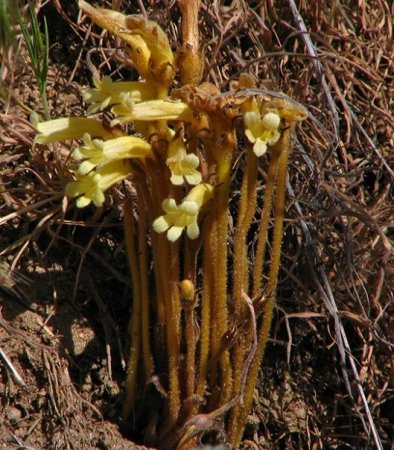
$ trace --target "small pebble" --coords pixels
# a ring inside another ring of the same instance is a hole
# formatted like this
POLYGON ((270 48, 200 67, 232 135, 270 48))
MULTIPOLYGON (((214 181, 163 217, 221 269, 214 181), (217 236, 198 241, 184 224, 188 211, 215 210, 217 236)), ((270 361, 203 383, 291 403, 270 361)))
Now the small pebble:
POLYGON ((7 416, 9 421, 15 422, 21 419, 22 414, 20 410, 18 408, 14 407, 9 407, 7 413, 8 413, 7 416))

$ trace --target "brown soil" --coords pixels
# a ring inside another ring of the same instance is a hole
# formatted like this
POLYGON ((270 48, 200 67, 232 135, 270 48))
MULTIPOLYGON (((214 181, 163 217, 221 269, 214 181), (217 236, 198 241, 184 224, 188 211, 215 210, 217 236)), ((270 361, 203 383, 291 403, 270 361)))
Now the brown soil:
MULTIPOLYGON (((394 267, 393 263, 394 97, 393 2, 388 0, 333 2, 296 2, 318 55, 312 56, 288 0, 257 5, 262 2, 202 2, 201 25, 207 63, 205 79, 227 89, 229 81, 245 71, 259 79, 259 87, 283 91, 310 109, 311 117, 298 131, 289 172, 289 194, 281 279, 272 336, 262 366, 254 408, 245 431, 244 449, 347 449, 394 448, 394 267)), ((31 147, 35 132, 29 124, 30 109, 42 113, 40 98, 25 46, 17 28, 14 45, 1 51, 0 144, 0 281, 1 289, 0 347, 20 376, 19 380, 0 357, 0 449, 137 449, 120 418, 127 349, 127 326, 131 300, 122 232, 121 193, 113 189, 103 210, 76 210, 63 200, 70 150, 67 146, 31 147)), ((84 62, 89 54, 90 62, 114 79, 131 78, 123 52, 110 50, 121 44, 79 18, 76 3, 51 0, 36 7, 40 22, 46 16, 49 26, 51 44, 47 94, 52 118, 84 114, 81 92, 92 80, 84 62)), ((149 15, 159 21, 175 43, 180 16, 175 1, 143 1, 149 15)), ((112 1, 119 10, 138 13, 127 1, 112 1)))

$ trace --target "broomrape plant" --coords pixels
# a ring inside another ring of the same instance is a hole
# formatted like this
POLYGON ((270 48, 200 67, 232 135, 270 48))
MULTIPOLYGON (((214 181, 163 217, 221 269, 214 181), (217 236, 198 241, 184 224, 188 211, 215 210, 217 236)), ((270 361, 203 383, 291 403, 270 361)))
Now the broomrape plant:
POLYGON ((66 186, 66 195, 76 198, 77 207, 104 205, 106 190, 126 178, 132 182, 136 195, 124 202, 124 228, 133 289, 130 325, 130 348, 123 415, 137 439, 163 449, 193 449, 208 432, 213 444, 228 444, 235 448, 239 445, 251 405, 259 367, 268 337, 273 310, 280 260, 285 198, 285 183, 292 130, 297 122, 306 118, 306 109, 280 94, 267 93, 254 88, 250 77, 244 75, 223 94, 211 83, 201 83, 203 61, 198 44, 197 20, 199 1, 178 1, 183 15, 182 32, 183 43, 175 56, 166 35, 156 23, 139 16, 127 16, 114 11, 93 7, 81 0, 78 5, 96 24, 120 37, 128 44, 130 58, 141 80, 116 82, 96 74, 93 79, 94 86, 83 95, 90 114, 110 109, 113 119, 109 126, 97 118, 71 117, 36 123, 36 143, 43 144, 70 139, 79 141, 72 155, 78 166, 74 171, 75 180, 66 186), (171 88, 176 76, 181 82, 179 89, 171 88))

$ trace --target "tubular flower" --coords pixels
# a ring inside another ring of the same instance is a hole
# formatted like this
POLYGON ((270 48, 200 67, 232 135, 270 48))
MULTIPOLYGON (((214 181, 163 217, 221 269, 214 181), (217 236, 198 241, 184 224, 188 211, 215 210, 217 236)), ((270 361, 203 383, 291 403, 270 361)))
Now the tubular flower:
POLYGON ((144 79, 149 78, 150 72, 149 65, 149 61, 151 57, 151 53, 146 43, 142 37, 131 33, 126 22, 126 15, 119 12, 101 8, 96 8, 83 0, 79 0, 79 8, 90 17, 93 22, 124 40, 130 47, 130 56, 135 68, 144 79))
POLYGON ((170 143, 167 155, 166 165, 170 168, 172 174, 171 177, 171 182, 175 185, 179 185, 183 184, 185 178, 188 183, 192 185, 196 185, 200 183, 202 179, 201 173, 196 170, 199 165, 199 158, 194 154, 187 154, 186 148, 183 142, 182 138, 177 138, 170 143))
POLYGON ((64 141, 70 139, 80 139, 86 133, 93 137, 108 138, 112 137, 111 133, 106 130, 102 123, 94 119, 79 117, 70 117, 66 118, 62 118, 36 123, 34 124, 39 133, 35 138, 35 143, 43 144, 47 144, 59 141, 64 141))
POLYGON ((162 206, 166 214, 159 217, 153 222, 153 228, 157 233, 161 233, 167 231, 167 239, 174 243, 180 236, 185 227, 187 234, 190 239, 196 239, 199 235, 199 228, 197 222, 198 215, 200 208, 213 196, 213 188, 208 182, 194 187, 178 206, 173 198, 169 198, 163 201, 162 206))
POLYGON ((101 163, 103 159, 103 147, 104 141, 97 139, 92 140, 89 134, 85 133, 83 137, 84 144, 74 150, 72 155, 75 160, 78 161, 82 160, 78 168, 77 173, 80 175, 85 175, 91 171, 95 169, 95 167, 101 163))
POLYGON ((254 152, 258 157, 263 155, 267 150, 267 146, 275 144, 280 139, 280 133, 278 130, 280 125, 281 119, 277 112, 269 112, 262 116, 258 113, 254 111, 247 111, 244 115, 245 134, 249 141, 254 144, 253 149, 254 152))
POLYGON ((121 103, 121 95, 125 93, 129 94, 132 101, 136 103, 154 97, 154 88, 146 82, 128 81, 113 82, 111 78, 105 75, 100 81, 99 76, 95 75, 93 77, 93 83, 95 87, 87 90, 84 95, 84 99, 87 103, 91 103, 87 111, 87 114, 91 114, 104 109, 110 105, 121 103))
POLYGON ((174 76, 174 56, 167 36, 163 29, 155 22, 138 15, 131 15, 127 16, 122 13, 102 8, 95 8, 83 0, 79 0, 79 6, 82 11, 89 15, 96 24, 120 37, 130 46, 130 57, 136 69, 143 78, 148 79, 152 79, 158 84, 164 88, 163 92, 167 93, 167 88, 174 76))
POLYGON ((119 117, 111 121, 111 126, 131 122, 135 120, 142 121, 169 120, 182 120, 191 121, 193 117, 192 111, 187 104, 179 101, 153 100, 141 102, 136 104, 133 100, 130 94, 122 94, 121 97, 122 103, 119 105, 115 105, 111 110, 114 115, 119 117))
POLYGON ((138 15, 128 15, 125 20, 129 34, 141 36, 144 41, 146 42, 147 46, 151 53, 151 63, 158 68, 164 65, 174 65, 174 55, 171 49, 167 34, 164 31, 155 21, 148 20, 142 16, 138 15))
POLYGON ((83 136, 84 144, 76 149, 73 153, 73 158, 78 161, 82 160, 79 166, 77 173, 81 175, 86 174, 97 167, 102 167, 114 161, 135 158, 142 158, 151 154, 151 146, 147 142, 140 138, 133 136, 123 136, 105 141, 98 139, 92 139, 86 134, 83 136))
POLYGON ((83 208, 93 202, 97 206, 101 206, 105 200, 104 193, 108 188, 124 179, 130 174, 131 168, 127 161, 113 161, 103 167, 99 170, 84 174, 76 173, 77 180, 68 184, 66 187, 66 194, 71 197, 78 197, 76 201, 77 207, 83 208))

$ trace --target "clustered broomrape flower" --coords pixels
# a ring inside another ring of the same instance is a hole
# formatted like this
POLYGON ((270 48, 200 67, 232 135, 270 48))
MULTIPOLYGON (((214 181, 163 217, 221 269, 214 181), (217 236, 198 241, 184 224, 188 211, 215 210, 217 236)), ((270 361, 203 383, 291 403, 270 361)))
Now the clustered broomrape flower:
POLYGON ((109 106, 116 104, 121 103, 121 95, 127 92, 131 99, 136 103, 152 98, 154 95, 154 90, 150 83, 134 81, 127 81, 113 82, 109 76, 105 76, 100 79, 98 75, 94 73, 93 80, 94 88, 90 88, 84 93, 83 97, 86 102, 91 104, 90 105, 87 110, 87 114, 92 114, 105 109, 109 106))
MULTIPOLYGON (((126 17, 119 13, 93 8, 84 2, 79 2, 96 22, 119 36, 131 45, 133 60, 142 77, 142 81, 122 81, 114 82, 107 76, 100 78, 97 72, 93 77, 93 87, 84 92, 84 100, 90 104, 86 113, 91 114, 109 108, 114 117, 109 126, 132 124, 144 137, 129 135, 114 137, 113 131, 98 120, 91 118, 71 117, 36 123, 37 130, 36 143, 48 143, 71 139, 82 139, 82 143, 73 151, 72 157, 80 164, 74 172, 76 180, 67 185, 66 194, 77 198, 76 205, 83 208, 92 202, 97 206, 101 206, 105 200, 104 193, 110 187, 131 175, 133 170, 130 160, 135 158, 143 160, 154 156, 148 141, 150 128, 143 124, 168 121, 180 124, 194 122, 193 111, 187 103, 167 97, 169 81, 173 75, 170 69, 174 60, 167 38, 160 28, 153 22, 130 16, 126 17), (168 76, 167 85, 160 82, 168 76)), ((177 240, 185 228, 189 238, 194 239, 199 235, 197 220, 199 209, 213 194, 213 188, 209 183, 201 184, 202 176, 198 169, 200 161, 196 154, 188 152, 182 132, 176 134, 168 127, 167 134, 170 139, 167 152, 163 157, 170 172, 170 182, 177 187, 187 184, 194 186, 179 204, 172 198, 168 198, 161 203, 165 214, 153 221, 153 229, 159 233, 167 231, 167 238, 172 242, 177 240)), ((281 118, 276 109, 261 115, 259 103, 254 99, 243 106, 243 113, 246 137, 253 145, 253 151, 258 157, 265 153, 268 145, 274 145, 279 139, 281 118)))
POLYGON ((105 141, 98 139, 92 139, 88 133, 85 133, 82 138, 84 142, 84 145, 77 147, 72 154, 73 158, 78 161, 82 161, 78 167, 77 174, 84 175, 98 167, 102 167, 113 161, 124 160, 134 158, 142 158, 151 154, 151 146, 144 140, 138 137, 132 136, 123 136, 105 141))
POLYGON ((172 174, 171 177, 171 182, 175 185, 182 185, 184 182, 184 178, 190 185, 196 185, 200 183, 202 179, 201 173, 196 170, 199 165, 199 158, 194 153, 187 154, 187 150, 182 138, 176 138, 170 143, 167 155, 166 163, 170 169, 172 174))
POLYGON ((244 115, 245 134, 249 141, 254 144, 253 149, 254 153, 259 157, 266 153, 268 145, 273 145, 280 139, 280 132, 279 130, 281 119, 277 111, 270 111, 261 116, 256 103, 254 100, 251 110, 247 110, 244 115))
POLYGON ((129 176, 131 169, 128 161, 119 160, 121 161, 114 161, 104 166, 100 169, 95 171, 92 171, 86 175, 82 175, 76 172, 77 181, 69 183, 66 187, 66 195, 73 197, 77 197, 76 201, 77 207, 83 208, 93 202, 97 206, 101 206, 105 200, 104 193, 108 188, 118 183, 129 176))
MULTIPOLYGON (((76 179, 66 187, 66 194, 77 198, 76 203, 78 207, 84 207, 92 202, 97 206, 101 206, 105 200, 104 191, 132 174, 132 168, 128 160, 135 158, 142 159, 153 156, 151 145, 142 137, 127 135, 114 138, 111 130, 95 119, 79 117, 70 117, 35 123, 39 133, 35 139, 35 143, 50 143, 62 140, 75 139, 82 139, 83 143, 73 151, 73 158, 79 162, 79 167, 74 172, 76 179)), ((197 169, 200 163, 198 156, 188 152, 182 136, 171 139, 166 156, 166 163, 171 172, 170 180, 173 185, 180 186, 186 182, 194 186, 178 206, 173 198, 165 199, 161 205, 166 214, 159 217, 153 222, 153 229, 159 233, 166 231, 168 240, 173 242, 178 239, 185 228, 189 238, 194 239, 200 234, 197 219, 200 208, 213 194, 213 187, 209 184, 200 184, 203 176, 197 169)), ((141 123, 154 122, 158 120, 191 122, 193 118, 192 109, 184 102, 159 99, 140 100, 149 97, 149 86, 141 82, 113 82, 107 77, 101 81, 95 76, 94 80, 95 88, 88 90, 84 100, 92 102, 93 111, 112 105, 111 111, 115 116, 110 126, 126 123, 135 123, 137 129, 141 123)), ((267 146, 276 143, 281 135, 279 129, 281 120, 277 111, 270 111, 261 117, 258 102, 255 99, 244 113, 245 135, 250 142, 254 144, 253 151, 259 157, 267 151, 267 146)), ((168 137, 175 133, 168 128, 168 137)))
POLYGON ((178 207, 174 198, 169 198, 163 201, 162 207, 166 214, 159 217, 153 222, 153 228, 156 232, 161 233, 167 231, 167 237, 169 241, 174 242, 179 238, 184 228, 187 228, 187 234, 190 239, 196 239, 199 235, 199 228, 197 222, 197 218, 200 208, 213 196, 213 186, 207 183, 203 183, 193 188, 178 207))
MULTIPOLYGON (((82 139, 83 143, 73 151, 73 158, 80 163, 75 173, 76 180, 68 184, 66 188, 66 194, 77 198, 76 203, 79 208, 89 205, 92 201, 96 206, 101 206, 105 200, 104 192, 109 188, 132 174, 132 168, 128 160, 135 158, 142 159, 152 156, 152 149, 150 144, 141 137, 131 135, 127 135, 114 138, 110 130, 99 121, 95 119, 80 117, 70 117, 41 122, 34 120, 38 133, 34 143, 45 144, 72 139, 82 139)), ((155 100, 149 100, 138 102, 139 97, 134 94, 138 91, 138 81, 130 85, 126 82, 99 82, 96 78, 95 83, 96 87, 93 93, 85 98, 93 101, 96 107, 101 108, 107 105, 113 104, 111 111, 118 116, 113 121, 112 126, 120 123, 138 121, 139 123, 160 120, 179 120, 191 117, 191 109, 184 103, 179 101, 155 100), (133 89, 123 93, 120 88, 133 89), (105 92, 100 93, 103 88, 105 92)), ((184 176, 190 184, 198 184, 201 180, 201 174, 194 169, 200 164, 196 155, 186 155, 186 150, 182 148, 181 144, 175 141, 169 150, 168 163, 173 171, 173 184, 182 184, 184 176)))
POLYGON ((127 16, 119 12, 94 7, 82 0, 78 5, 96 24, 108 30, 129 44, 129 56, 140 81, 113 81, 108 77, 93 76, 93 87, 84 92, 84 100, 90 105, 86 114, 105 112, 113 119, 108 123, 92 117, 70 117, 35 123, 37 132, 35 144, 48 144, 58 141, 75 140, 72 156, 76 164, 72 173, 74 178, 65 188, 66 195, 76 198, 77 207, 104 205, 106 190, 130 176, 135 189, 132 197, 124 202, 124 232, 132 285, 132 314, 129 327, 130 346, 123 417, 140 437, 145 436, 151 444, 163 449, 192 448, 206 428, 207 419, 223 418, 226 441, 237 449, 253 398, 253 392, 272 317, 280 259, 286 175, 292 125, 306 117, 306 111, 285 99, 250 91, 250 80, 244 77, 226 94, 210 83, 201 83, 199 65, 203 60, 198 44, 198 32, 192 30, 191 21, 197 27, 199 2, 178 1, 183 18, 190 25, 183 27, 183 46, 176 58, 165 33, 156 23, 141 16, 127 16), (232 176, 232 166, 244 153, 238 146, 239 129, 233 121, 242 115, 245 138, 242 143, 250 149, 246 164, 237 164, 237 176, 232 176), (165 387, 166 396, 156 403, 145 388, 154 377, 165 387), (264 159, 261 166, 270 168, 264 180, 256 167, 257 161, 272 145, 277 157, 264 159), (147 409, 136 404, 145 399, 152 405, 153 422, 135 413, 147 409), (245 299, 257 299, 252 306, 254 321, 245 320, 245 299), (234 326, 240 336, 229 346, 221 344, 234 326), (182 84, 177 89, 169 90, 177 70, 182 84), (188 41, 187 34, 195 34, 196 48, 188 41), (265 188, 263 199, 257 197, 260 186, 265 188), (201 221, 203 213, 205 222, 200 240, 201 221), (174 245, 184 232, 185 236, 179 245, 174 245), (191 403, 190 398, 198 398, 205 401, 191 403), (256 236, 250 241, 251 231, 256 236))

